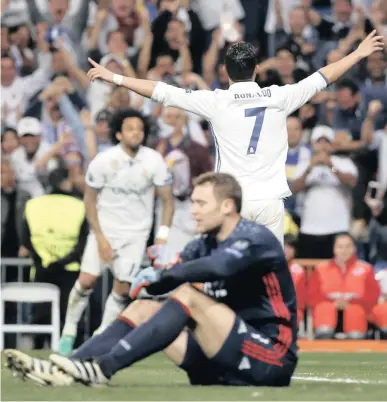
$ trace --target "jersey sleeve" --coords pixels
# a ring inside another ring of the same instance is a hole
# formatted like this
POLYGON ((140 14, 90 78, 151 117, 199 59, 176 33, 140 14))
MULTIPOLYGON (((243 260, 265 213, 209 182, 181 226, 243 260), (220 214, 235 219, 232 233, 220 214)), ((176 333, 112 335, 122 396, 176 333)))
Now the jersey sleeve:
MULTIPOLYGON (((193 259, 180 262, 169 269, 163 270, 158 281, 150 285, 146 290, 153 295, 162 294, 168 292, 184 283, 202 283, 210 281, 220 280, 232 277, 252 268, 258 267, 257 274, 265 275, 267 267, 273 264, 282 263, 287 267, 282 248, 277 239, 267 230, 268 233, 260 232, 259 239, 251 240, 247 238, 236 239, 230 246, 213 251, 210 255, 200 257, 194 253, 190 255, 193 259)), ((183 251, 187 252, 187 248, 183 251)))
POLYGON ((157 154, 157 161, 155 165, 155 170, 153 178, 153 182, 154 186, 159 187, 168 186, 173 184, 173 177, 171 172, 167 164, 164 160, 161 155, 157 154))
POLYGON ((191 241, 187 244, 181 252, 180 255, 181 262, 186 262, 191 261, 199 257, 199 253, 201 241, 203 241, 199 238, 191 241))
POLYGON ((97 154, 95 158, 91 161, 86 172, 85 181, 88 186, 95 189, 101 189, 104 185, 106 181, 106 162, 104 157, 103 159, 103 154, 97 154))
POLYGON ((179 108, 196 114, 203 117, 209 121, 215 112, 215 105, 216 101, 215 96, 215 92, 207 90, 200 90, 194 91, 187 89, 178 88, 159 81, 154 90, 152 96, 152 100, 162 104, 165 106, 170 106, 179 108))
POLYGON ((320 72, 316 72, 298 83, 297 84, 287 85, 280 87, 281 94, 280 97, 281 108, 289 115, 309 101, 312 97, 322 90, 327 87, 328 83, 327 79, 320 72))

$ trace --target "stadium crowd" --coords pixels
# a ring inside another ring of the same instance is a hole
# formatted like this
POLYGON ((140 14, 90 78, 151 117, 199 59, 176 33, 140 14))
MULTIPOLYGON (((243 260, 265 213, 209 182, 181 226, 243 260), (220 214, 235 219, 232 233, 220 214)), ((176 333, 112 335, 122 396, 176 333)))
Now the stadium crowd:
MULTIPOLYGON (((174 175, 175 214, 173 224, 175 240, 179 249, 194 236, 194 225, 189 215, 191 179, 215 167, 218 149, 209 125, 196 116, 174 108, 164 108, 121 87, 98 81, 90 82, 86 75, 89 57, 117 74, 162 81, 190 90, 228 88, 228 78, 223 59, 228 45, 241 39, 258 44, 260 62, 258 82, 260 86, 295 84, 326 64, 339 60, 351 51, 374 28, 387 39, 387 0, 85 0, 1 0, 1 213, 2 257, 27 257, 29 236, 24 223, 25 207, 27 201, 53 191, 61 191, 59 184, 63 174, 68 176, 74 196, 81 198, 84 190, 86 168, 95 155, 115 145, 111 125, 116 112, 130 108, 140 110, 150 120, 147 144, 165 157, 174 175)), ((387 78, 387 50, 375 53, 288 118, 289 147, 286 168, 293 195, 285 201, 287 211, 285 249, 299 296, 299 320, 303 321, 306 306, 311 307, 316 337, 331 338, 337 326, 337 317, 343 315, 343 331, 354 338, 364 338, 370 321, 387 334, 387 255, 387 78), (309 278, 303 266, 293 263, 294 258, 328 259, 316 267, 309 278)), ((74 217, 70 214, 62 217, 67 220, 74 217)), ((159 207, 156 203, 156 223, 159 207)))

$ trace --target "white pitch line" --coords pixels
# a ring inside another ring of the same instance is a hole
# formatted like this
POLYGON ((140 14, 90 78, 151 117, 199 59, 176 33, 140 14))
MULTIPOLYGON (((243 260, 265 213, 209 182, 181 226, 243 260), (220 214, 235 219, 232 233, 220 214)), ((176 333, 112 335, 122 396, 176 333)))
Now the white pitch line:
POLYGON ((294 376, 291 378, 297 380, 301 381, 322 382, 333 383, 352 384, 356 384, 377 385, 386 384, 387 386, 387 381, 379 380, 363 380, 351 378, 331 378, 312 376, 307 376, 297 375, 299 376, 294 376))

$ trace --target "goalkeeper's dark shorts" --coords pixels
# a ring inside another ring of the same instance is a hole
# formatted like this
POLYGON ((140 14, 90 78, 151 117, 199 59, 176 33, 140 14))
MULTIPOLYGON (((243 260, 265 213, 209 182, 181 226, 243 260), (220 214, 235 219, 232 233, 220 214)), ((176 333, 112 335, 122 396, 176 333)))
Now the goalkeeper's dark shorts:
POLYGON ((199 344, 195 339, 193 333, 189 331, 187 350, 184 360, 180 367, 185 370, 192 385, 266 386, 289 386, 292 376, 297 364, 297 358, 288 353, 284 353, 267 337, 237 317, 233 328, 228 338, 219 352, 213 358, 209 359, 202 350, 199 344))

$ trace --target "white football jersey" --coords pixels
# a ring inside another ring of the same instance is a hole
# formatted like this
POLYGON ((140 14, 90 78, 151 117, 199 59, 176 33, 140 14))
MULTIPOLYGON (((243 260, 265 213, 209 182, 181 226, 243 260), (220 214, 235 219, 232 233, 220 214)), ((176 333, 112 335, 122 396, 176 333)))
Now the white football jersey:
POLYGON ((97 203, 98 217, 102 231, 107 238, 115 243, 124 242, 135 237, 149 235, 153 220, 153 212, 155 187, 172 185, 172 176, 161 154, 152 149, 142 146, 135 157, 130 157, 123 149, 119 143, 118 145, 100 153, 90 162, 86 175, 86 181, 87 185, 99 191, 97 203))
POLYGON ((174 87, 161 82, 157 84, 152 96, 154 101, 195 113, 208 120, 214 135, 217 154, 215 171, 232 174, 242 186, 244 200, 278 199, 291 195, 286 179, 285 166, 288 148, 288 138, 286 120, 288 116, 303 105, 318 92, 327 87, 327 81, 321 73, 317 72, 295 85, 275 86, 261 88, 254 82, 242 82, 232 84, 228 90, 203 90, 193 91, 174 87))

